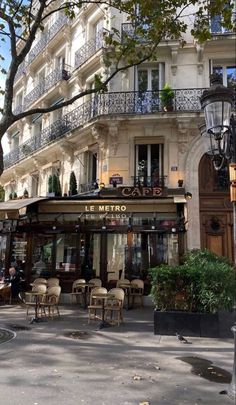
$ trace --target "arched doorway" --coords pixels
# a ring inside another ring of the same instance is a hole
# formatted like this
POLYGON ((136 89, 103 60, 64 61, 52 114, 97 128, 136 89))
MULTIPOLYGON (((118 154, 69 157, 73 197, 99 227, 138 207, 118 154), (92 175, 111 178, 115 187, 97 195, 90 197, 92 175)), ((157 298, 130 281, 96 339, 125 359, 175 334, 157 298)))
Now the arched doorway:
POLYGON ((214 168, 211 159, 206 153, 202 158, 199 165, 199 190, 200 212, 200 222, 201 248, 205 248, 219 255, 226 256, 233 262, 233 218, 232 205, 230 201, 229 178, 227 165, 217 172, 214 168))

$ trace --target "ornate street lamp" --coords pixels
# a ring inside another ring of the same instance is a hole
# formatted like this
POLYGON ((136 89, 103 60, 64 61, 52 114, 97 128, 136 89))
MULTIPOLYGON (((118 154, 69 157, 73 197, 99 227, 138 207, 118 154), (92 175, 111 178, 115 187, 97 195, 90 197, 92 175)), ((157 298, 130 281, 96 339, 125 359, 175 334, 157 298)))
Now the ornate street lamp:
POLYGON ((225 161, 232 159, 235 161, 235 125, 233 116, 231 112, 234 98, 233 90, 224 86, 220 75, 215 74, 211 76, 211 87, 203 92, 202 96, 200 99, 201 105, 205 115, 205 128, 201 127, 203 136, 208 136, 210 143, 210 148, 209 153, 212 157, 214 167, 218 170, 222 167, 225 161))
MULTIPOLYGON (((219 170, 227 159, 230 163, 231 202, 233 203, 233 224, 234 228, 233 232, 234 248, 234 258, 235 270, 236 268, 236 134, 234 117, 231 111, 234 99, 233 91, 222 84, 221 76, 217 75, 211 75, 211 85, 210 89, 204 91, 202 97, 200 98, 201 106, 204 111, 205 117, 205 123, 206 129, 202 131, 202 135, 209 137, 210 143, 210 151, 215 169, 219 170)), ((232 399, 236 399, 236 323, 231 329, 234 335, 234 358, 232 380, 227 393, 232 399)), ((234 304, 234 311, 236 308, 234 304)))

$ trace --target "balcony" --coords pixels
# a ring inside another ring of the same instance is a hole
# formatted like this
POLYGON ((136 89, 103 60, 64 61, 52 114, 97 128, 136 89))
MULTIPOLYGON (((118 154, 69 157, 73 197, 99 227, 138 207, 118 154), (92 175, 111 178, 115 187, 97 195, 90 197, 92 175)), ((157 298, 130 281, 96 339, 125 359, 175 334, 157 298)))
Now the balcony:
POLYGON ((87 42, 80 48, 76 51, 75 56, 75 68, 79 67, 92 57, 95 53, 104 47, 105 47, 104 38, 104 37, 108 32, 107 30, 103 29, 98 32, 97 36, 91 39, 87 42))
POLYGON ((15 115, 19 114, 23 112, 24 106, 23 104, 18 104, 13 110, 13 114, 15 115))
POLYGON ((41 51, 43 51, 45 47, 56 35, 61 29, 63 26, 67 24, 68 20, 68 18, 64 15, 60 15, 59 17, 49 29, 47 32, 43 33, 41 38, 31 50, 28 55, 28 62, 23 62, 19 67, 15 77, 15 81, 17 81, 22 75, 26 73, 26 70, 29 64, 39 55, 41 51))
POLYGON ((132 177, 132 179, 134 187, 145 187, 164 188, 165 186, 165 184, 166 176, 160 176, 158 177, 154 176, 138 175, 140 176, 136 176, 132 177))
MULTIPOLYGON (((143 43, 148 42, 151 40, 145 39, 145 35, 142 35, 142 36, 136 32, 136 30, 135 26, 131 23, 122 23, 121 31, 121 35, 122 43, 125 43, 125 38, 133 38, 143 43)), ((144 27, 145 29, 145 26, 144 27)))
POLYGON ((53 71, 43 80, 41 80, 39 84, 29 93, 25 96, 24 103, 24 107, 25 109, 29 107, 30 105, 36 101, 51 88, 60 81, 63 80, 67 80, 70 78, 70 74, 68 70, 59 68, 58 68, 53 71))
MULTIPOLYGON (((159 114, 163 115, 163 111, 160 100, 160 91, 142 93, 138 92, 127 92, 107 93, 95 95, 91 100, 81 105, 58 120, 38 134, 34 136, 4 157, 4 166, 5 170, 36 152, 64 137, 66 133, 76 129, 81 128, 92 119, 102 116, 119 115, 130 115, 136 117, 143 115, 159 114)), ((174 90, 173 113, 192 112, 199 112, 201 108, 199 99, 205 89, 178 89, 174 90)), ((235 98, 234 110, 236 107, 236 96, 235 98)))
MULTIPOLYGON (((233 30, 229 30, 223 27, 222 28, 221 21, 221 16, 219 15, 211 19, 210 24, 210 31, 213 35, 218 34, 223 35, 228 34, 232 34, 233 32, 233 30)), ((232 14, 232 23, 235 23, 236 21, 236 14, 234 11, 232 14)))
POLYGON ((23 62, 19 65, 15 78, 15 81, 19 80, 23 74, 26 74, 27 64, 25 61, 23 62))

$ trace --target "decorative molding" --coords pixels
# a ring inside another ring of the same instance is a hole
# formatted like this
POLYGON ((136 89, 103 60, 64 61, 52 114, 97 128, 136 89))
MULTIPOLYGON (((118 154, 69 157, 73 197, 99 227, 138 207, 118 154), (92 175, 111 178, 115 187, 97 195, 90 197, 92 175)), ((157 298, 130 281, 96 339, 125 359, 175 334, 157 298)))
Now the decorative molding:
POLYGON ((204 68, 202 63, 198 63, 200 64, 197 64, 197 70, 199 75, 202 75, 204 68))
POLYGON ((68 86, 67 81, 63 80, 65 81, 61 81, 59 85, 59 94, 65 98, 68 98, 68 86))
POLYGON ((63 38, 67 41, 70 46, 72 38, 71 31, 71 27, 69 26, 64 26, 63 29, 63 38))
POLYGON ((172 62, 171 67, 172 75, 175 76, 177 72, 178 63, 177 65, 178 54, 179 46, 173 46, 175 47, 171 47, 171 54, 172 62))
POLYGON ((202 63, 204 54, 204 44, 202 44, 196 43, 197 59, 198 63, 202 63))
POLYGON ((171 71, 173 76, 176 76, 177 72, 177 65, 171 65, 171 71))
POLYGON ((16 168, 14 169, 13 170, 14 180, 16 180, 16 183, 19 179, 19 178, 23 176, 24 173, 25 175, 25 171, 24 169, 16 168))
POLYGON ((59 145, 59 147, 63 155, 67 155, 69 158, 69 163, 72 164, 74 163, 74 157, 75 159, 74 153, 75 149, 75 145, 69 142, 69 141, 65 141, 59 145))
POLYGON ((116 155, 118 146, 118 135, 119 131, 117 123, 109 126, 109 130, 110 144, 111 150, 114 156, 116 155))
POLYGON ((103 126, 105 125, 98 124, 94 124, 92 128, 92 135, 98 144, 101 151, 103 153, 106 151, 107 147, 107 127, 103 126))
POLYGON ((52 65, 53 60, 52 55, 52 53, 51 53, 49 48, 48 47, 43 51, 42 55, 44 59, 48 65, 49 66, 51 67, 52 65))
POLYGON ((44 158, 39 156, 35 156, 34 158, 33 156, 33 163, 36 169, 38 170, 43 166, 46 164, 47 164, 47 160, 44 158))
POLYGON ((82 91, 83 89, 83 84, 82 75, 78 73, 77 74, 75 81, 78 86, 79 86, 79 90, 82 91))
POLYGON ((204 44, 202 44, 196 43, 197 59, 197 70, 199 75, 202 75, 203 71, 203 64, 204 48, 204 44))

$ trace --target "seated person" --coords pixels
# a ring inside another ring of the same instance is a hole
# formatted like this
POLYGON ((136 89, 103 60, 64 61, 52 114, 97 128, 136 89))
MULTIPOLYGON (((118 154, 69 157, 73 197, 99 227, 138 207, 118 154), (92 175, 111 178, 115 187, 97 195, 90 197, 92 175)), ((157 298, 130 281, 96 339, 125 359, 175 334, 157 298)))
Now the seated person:
POLYGON ((13 298, 18 296, 18 294, 20 291, 20 283, 21 279, 19 274, 17 272, 14 266, 9 269, 9 281, 11 284, 11 288, 12 296, 13 298))
POLYGON ((36 262, 35 263, 33 267, 33 271, 37 276, 42 275, 42 273, 46 270, 46 266, 45 262, 41 259, 43 258, 38 258, 40 259, 36 262))

